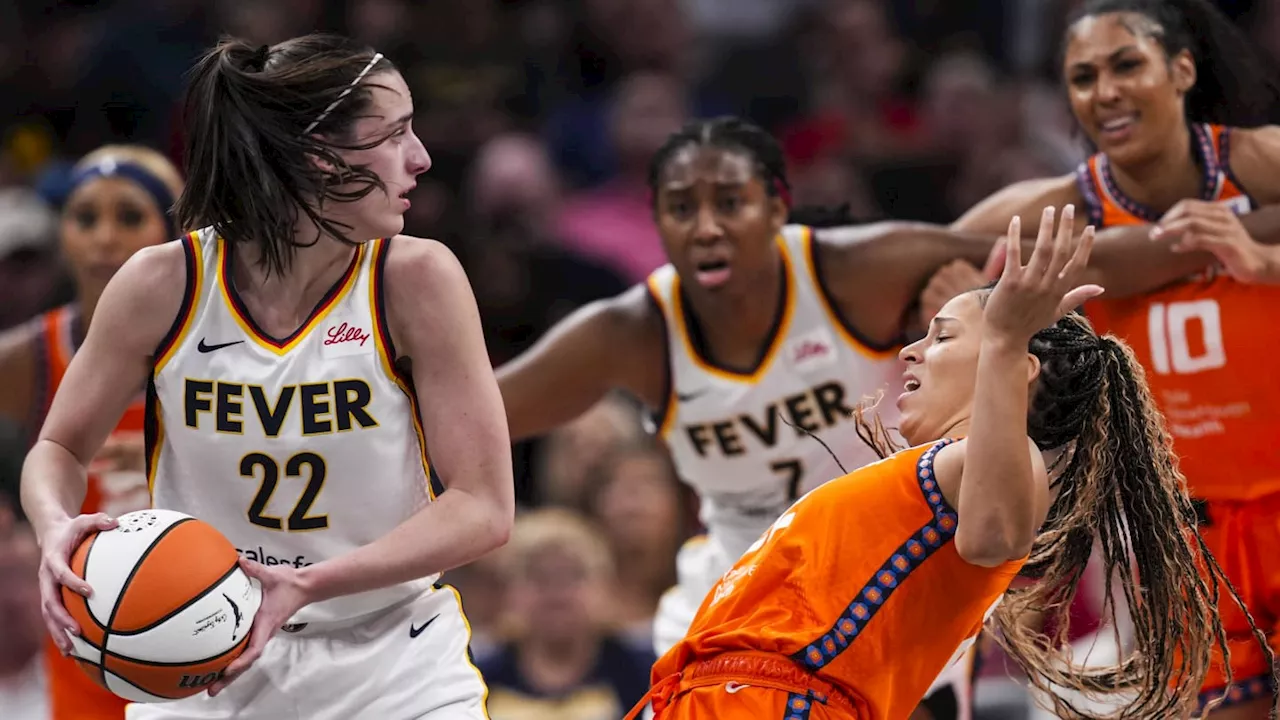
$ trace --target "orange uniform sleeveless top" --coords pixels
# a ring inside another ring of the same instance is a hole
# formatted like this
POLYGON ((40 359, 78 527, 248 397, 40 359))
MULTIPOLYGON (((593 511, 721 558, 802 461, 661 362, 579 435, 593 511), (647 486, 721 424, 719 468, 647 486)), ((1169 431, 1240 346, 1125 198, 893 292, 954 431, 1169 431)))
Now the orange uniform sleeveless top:
MULTIPOLYGON (((92 682, 72 659, 63 657, 50 640, 46 639, 45 653, 51 720, 121 720, 124 716, 125 701, 92 682)), ((37 434, 75 351, 75 339, 80 321, 78 309, 73 306, 65 306, 45 314, 40 320, 42 327, 36 338, 38 385, 43 387, 42 397, 38 397, 32 433, 37 434)), ((85 500, 81 509, 82 513, 108 512, 114 515, 147 507, 145 474, 113 474, 104 476, 90 472, 85 500)), ((140 400, 130 405, 116 428, 116 432, 142 433, 146 404, 140 400)))
MULTIPOLYGON (((1280 348, 1265 332, 1280 301, 1279 287, 1243 284, 1212 270, 1139 297, 1090 301, 1084 309, 1097 330, 1117 335, 1130 345, 1147 372, 1147 382, 1171 429, 1182 470, 1194 495, 1211 500, 1249 500, 1280 490, 1280 409, 1280 384, 1271 381, 1273 351, 1280 348)), ((1099 227, 1152 223, 1160 218, 1156 212, 1124 196, 1116 186, 1106 156, 1098 153, 1080 166, 1076 176, 1092 223, 1099 227)), ((1192 135, 1204 175, 1201 199, 1229 204, 1237 213, 1249 213, 1256 205, 1229 170, 1230 128, 1210 125, 1192 125, 1192 135)))
POLYGON ((706 598, 684 640, 656 662, 652 676, 655 685, 692 664, 729 652, 758 651, 790 657, 798 666, 841 689, 859 706, 859 718, 905 718, 912 712, 939 673, 966 650, 1022 565, 1021 559, 987 569, 963 561, 953 547, 958 518, 939 490, 932 470, 935 454, 952 440, 908 449, 823 485, 801 498, 721 580, 706 598))

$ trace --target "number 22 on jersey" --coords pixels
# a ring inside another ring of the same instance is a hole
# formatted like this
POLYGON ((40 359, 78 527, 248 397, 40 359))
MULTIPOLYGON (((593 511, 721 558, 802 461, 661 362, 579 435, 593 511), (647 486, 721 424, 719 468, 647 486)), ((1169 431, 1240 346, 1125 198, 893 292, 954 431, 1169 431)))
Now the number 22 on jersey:
POLYGON ((1187 375, 1224 367, 1226 360, 1220 307, 1216 300, 1203 299, 1189 302, 1153 303, 1149 306, 1148 325, 1151 350, 1150 367, 1157 375, 1187 375))
POLYGON ((301 478, 305 467, 309 471, 307 482, 288 517, 282 518, 266 514, 267 507, 274 494, 280 479, 280 463, 270 456, 256 451, 242 457, 239 467, 241 476, 254 479, 260 468, 262 475, 259 488, 247 512, 248 522, 270 530, 294 532, 326 529, 329 525, 327 515, 312 516, 308 513, 323 487, 326 475, 326 465, 322 457, 312 452, 300 452, 288 458, 283 466, 287 478, 301 478))

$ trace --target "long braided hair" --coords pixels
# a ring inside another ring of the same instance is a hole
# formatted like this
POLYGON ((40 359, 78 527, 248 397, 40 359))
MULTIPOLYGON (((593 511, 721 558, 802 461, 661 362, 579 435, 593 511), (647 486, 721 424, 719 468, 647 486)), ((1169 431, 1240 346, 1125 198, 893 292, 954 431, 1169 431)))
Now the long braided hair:
MULTIPOLYGON (((1032 336, 1028 351, 1039 359, 1041 368, 1029 407, 1028 435, 1042 451, 1060 451, 1049 469, 1056 495, 1021 574, 1034 582, 1008 591, 991 619, 997 641, 1026 671, 1033 684, 1052 698, 1057 717, 1142 719, 1172 717, 1195 705, 1215 648, 1227 655, 1227 638, 1217 609, 1223 589, 1244 612, 1263 650, 1271 657, 1268 644, 1197 531, 1198 517, 1171 449, 1172 442, 1146 384, 1144 372, 1129 347, 1112 336, 1098 336, 1083 315, 1071 313, 1032 336), (1097 540, 1106 573, 1104 616, 1114 619, 1113 576, 1118 576, 1133 624, 1136 647, 1117 666, 1081 668, 1062 656, 1070 626, 1069 610, 1097 540), (1131 701, 1111 714, 1097 714, 1061 697, 1054 687, 1075 690, 1088 699, 1127 692, 1131 701), (1019 621, 1029 612, 1040 611, 1055 629, 1049 636, 1019 621)), ((859 433, 884 456, 894 450, 879 421, 858 413, 859 433)), ((990 289, 973 290, 985 306, 990 289)))

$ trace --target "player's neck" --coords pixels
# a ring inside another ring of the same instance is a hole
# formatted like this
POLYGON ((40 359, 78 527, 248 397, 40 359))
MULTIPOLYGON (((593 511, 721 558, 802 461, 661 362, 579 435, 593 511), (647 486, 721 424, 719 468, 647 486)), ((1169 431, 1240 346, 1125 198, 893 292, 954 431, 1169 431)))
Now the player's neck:
POLYGON ((331 238, 323 237, 311 244, 296 248, 287 271, 283 274, 268 271, 261 262, 261 253, 257 246, 241 246, 236 249, 232 271, 237 291, 243 295, 250 294, 265 302, 287 304, 306 300, 307 296, 326 292, 349 263, 356 249, 331 238))
POLYGON ((1121 168, 1117 163, 1110 163, 1111 173, 1119 190, 1130 199, 1159 212, 1164 212, 1182 199, 1199 197, 1203 173, 1192 150, 1192 140, 1189 127, 1183 124, 1164 150, 1148 161, 1121 168))
POLYGON ((721 292, 707 292, 697 287, 690 288, 689 295, 708 352, 714 361, 730 367, 748 366, 755 360, 776 328, 782 304, 786 302, 784 280, 785 267, 780 261, 754 278, 745 278, 736 284, 741 290, 721 292))

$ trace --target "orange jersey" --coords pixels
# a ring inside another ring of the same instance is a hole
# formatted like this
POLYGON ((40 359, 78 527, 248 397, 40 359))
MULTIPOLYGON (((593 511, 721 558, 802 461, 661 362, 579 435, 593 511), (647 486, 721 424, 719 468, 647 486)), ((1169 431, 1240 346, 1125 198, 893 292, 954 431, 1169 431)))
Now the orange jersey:
MULTIPOLYGON (((1265 330, 1280 299, 1280 287, 1241 284, 1212 270, 1139 297, 1090 301, 1084 309, 1098 331, 1117 335, 1131 346, 1146 370, 1148 384, 1169 425, 1192 494, 1209 499, 1248 500, 1280 490, 1280 409, 1280 384, 1270 382, 1272 346, 1265 330)), ((1125 197, 1114 184, 1105 155, 1097 154, 1079 167, 1078 179, 1091 222, 1100 227, 1156 222, 1159 214, 1125 197)), ((1238 213, 1249 213, 1256 205, 1232 175, 1228 165, 1230 128, 1197 124, 1192 128, 1200 161, 1205 170, 1202 199, 1230 204, 1238 213)))
POLYGON ((819 682, 830 684, 851 700, 857 718, 907 718, 940 672, 966 650, 1022 565, 1022 560, 987 569, 961 560, 953 544, 958 518, 939 490, 933 474, 934 456, 950 439, 929 445, 911 448, 825 484, 800 499, 720 581, 702 605, 685 639, 655 663, 652 679, 656 685, 692 666, 731 653, 756 652, 785 657, 819 682))
MULTIPOLYGON (((45 653, 52 720, 119 720, 123 718, 126 701, 98 686, 69 658, 62 657, 50 639, 45 641, 45 653)), ((66 306, 47 313, 40 320, 43 326, 36 340, 37 357, 44 359, 38 366, 42 375, 44 391, 39 409, 38 428, 47 412, 74 353, 79 313, 74 306, 66 306)), ((82 513, 107 512, 113 515, 146 508, 149 504, 144 473, 136 472, 89 473, 86 497, 81 509, 82 513)), ((145 403, 138 401, 129 406, 116 429, 116 433, 131 433, 141 437, 145 415, 145 403)))

